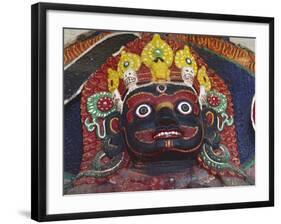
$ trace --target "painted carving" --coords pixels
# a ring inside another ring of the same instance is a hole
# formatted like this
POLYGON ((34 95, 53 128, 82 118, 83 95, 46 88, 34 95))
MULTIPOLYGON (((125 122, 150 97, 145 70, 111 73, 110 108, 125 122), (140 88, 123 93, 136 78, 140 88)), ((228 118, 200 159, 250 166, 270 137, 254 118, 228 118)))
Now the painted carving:
POLYGON ((119 55, 111 58, 109 63, 90 77, 84 88, 81 98, 81 116, 83 124, 83 138, 84 156, 82 160, 80 173, 74 178, 71 186, 65 191, 69 194, 79 193, 148 190, 218 186, 225 186, 230 177, 238 185, 246 185, 253 184, 254 180, 240 165, 235 127, 234 112, 232 98, 227 86, 221 78, 213 71, 208 69, 208 65, 193 51, 190 45, 176 43, 172 45, 163 37, 158 34, 151 36, 145 36, 140 40, 136 40, 134 45, 127 45, 119 55), (127 46, 139 47, 139 53, 127 46), (176 75, 178 80, 171 79, 176 75))

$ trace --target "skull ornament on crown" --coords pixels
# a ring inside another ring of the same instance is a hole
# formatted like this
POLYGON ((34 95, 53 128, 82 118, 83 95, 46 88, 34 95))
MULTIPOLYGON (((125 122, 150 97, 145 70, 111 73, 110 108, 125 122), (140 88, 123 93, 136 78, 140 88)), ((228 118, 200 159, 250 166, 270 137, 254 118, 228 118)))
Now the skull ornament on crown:
POLYGON ((83 135, 84 153, 89 155, 81 166, 81 170, 68 193, 149 190, 211 186, 225 186, 224 177, 234 178, 238 181, 251 184, 251 180, 245 172, 241 169, 238 156, 234 121, 233 116, 232 99, 224 82, 195 52, 189 44, 170 40, 165 36, 155 34, 151 36, 143 36, 126 45, 118 55, 110 58, 100 70, 93 74, 85 85, 82 93, 81 108, 81 114, 83 125, 83 135), (232 139, 225 138, 231 134, 232 139))

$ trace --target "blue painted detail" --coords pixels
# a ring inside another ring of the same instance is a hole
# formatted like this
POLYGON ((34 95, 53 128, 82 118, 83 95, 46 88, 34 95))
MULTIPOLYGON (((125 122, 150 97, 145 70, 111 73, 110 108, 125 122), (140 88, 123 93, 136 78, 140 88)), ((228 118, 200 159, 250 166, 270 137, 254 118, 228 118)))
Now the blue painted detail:
POLYGON ((234 120, 236 127, 239 155, 240 153, 240 159, 242 164, 248 160, 254 158, 255 148, 255 133, 251 123, 251 107, 252 99, 255 93, 255 78, 247 71, 243 69, 237 65, 207 50, 193 46, 195 50, 204 60, 208 64, 209 68, 213 69, 225 82, 228 85, 233 98, 234 110, 234 120))
POLYGON ((79 95, 67 104, 64 108, 64 171, 74 175, 78 173, 80 169, 80 164, 82 156, 82 126, 80 116, 80 95, 79 95))

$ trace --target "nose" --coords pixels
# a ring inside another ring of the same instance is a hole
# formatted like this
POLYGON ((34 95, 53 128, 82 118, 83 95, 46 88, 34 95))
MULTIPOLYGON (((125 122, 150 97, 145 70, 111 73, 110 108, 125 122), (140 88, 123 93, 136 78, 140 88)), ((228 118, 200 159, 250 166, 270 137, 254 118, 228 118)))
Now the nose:
POLYGON ((157 112, 156 125, 159 126, 174 126, 178 125, 178 122, 174 114, 172 109, 168 107, 163 107, 157 112))

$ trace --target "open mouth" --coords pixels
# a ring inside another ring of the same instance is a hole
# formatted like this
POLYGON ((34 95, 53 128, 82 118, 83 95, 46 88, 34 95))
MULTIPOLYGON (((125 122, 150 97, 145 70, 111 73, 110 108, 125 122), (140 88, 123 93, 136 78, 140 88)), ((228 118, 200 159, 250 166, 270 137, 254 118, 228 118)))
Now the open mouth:
POLYGON ((154 140, 160 139, 164 139, 177 138, 182 136, 182 135, 179 131, 175 131, 171 130, 173 131, 161 131, 155 134, 153 137, 154 140))
POLYGON ((180 138, 186 140, 188 140, 194 137, 198 132, 198 127, 180 126, 180 129, 178 130, 161 130, 157 131, 153 129, 150 129, 138 131, 135 132, 135 136, 140 142, 150 144, 158 140, 165 139, 175 139, 180 138))

